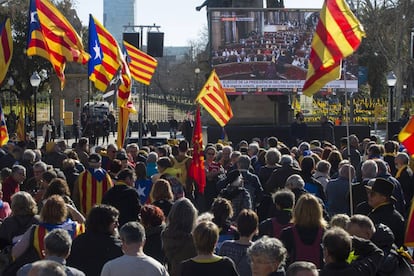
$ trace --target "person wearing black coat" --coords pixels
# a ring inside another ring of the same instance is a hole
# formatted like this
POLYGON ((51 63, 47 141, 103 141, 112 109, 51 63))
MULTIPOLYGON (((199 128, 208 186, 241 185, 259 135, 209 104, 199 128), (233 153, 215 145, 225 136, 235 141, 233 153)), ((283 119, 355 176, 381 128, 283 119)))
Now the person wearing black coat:
POLYGON ((104 195, 101 203, 111 205, 118 209, 120 213, 119 218, 119 222, 120 226, 130 221, 136 221, 138 220, 141 207, 140 200, 139 196, 135 188, 132 188, 134 184, 133 171, 129 169, 123 169, 118 173, 116 185, 109 189, 104 195))
POLYGON ((318 275, 323 276, 375 276, 382 258, 383 258, 383 252, 374 244, 368 240, 363 239, 356 237, 351 237, 345 230, 335 227, 326 232, 322 242, 325 264, 318 275), (346 262, 352 249, 354 251, 354 255, 358 255, 359 257, 350 263, 346 262))
POLYGON ((283 189, 285 186, 286 181, 288 177, 294 174, 301 174, 301 170, 298 168, 294 166, 293 159, 291 156, 287 155, 283 155, 280 162, 281 162, 281 167, 274 170, 266 183, 264 183, 264 190, 268 193, 273 193, 277 190, 279 189, 283 189))
POLYGON ((116 208, 108 205, 101 204, 93 207, 89 213, 86 222, 86 232, 82 234, 73 240, 70 255, 67 259, 67 265, 74 267, 82 271, 89 276, 100 276, 103 265, 108 261, 124 255, 121 248, 122 244, 121 240, 117 236, 117 232, 119 212, 116 208))
POLYGON ((400 213, 395 209, 393 202, 393 195, 394 185, 389 181, 385 179, 381 178, 377 178, 371 182, 373 182, 372 186, 366 186, 368 193, 368 203, 371 208, 373 208, 369 214, 368 212, 368 217, 376 224, 382 223, 390 227, 393 232, 395 239, 395 243, 398 247, 402 246, 404 241, 405 227, 405 223, 404 219, 400 213))

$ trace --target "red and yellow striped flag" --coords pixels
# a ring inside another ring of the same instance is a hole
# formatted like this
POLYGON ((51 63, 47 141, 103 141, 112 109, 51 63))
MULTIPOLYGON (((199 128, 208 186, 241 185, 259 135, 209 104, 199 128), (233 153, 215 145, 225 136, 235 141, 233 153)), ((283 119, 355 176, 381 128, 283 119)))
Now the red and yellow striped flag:
POLYGON ((146 85, 149 85, 158 63, 156 59, 149 55, 141 51, 132 45, 125 41, 124 40, 124 45, 126 49, 129 60, 129 67, 132 77, 137 81, 146 85))
POLYGON ((10 18, 6 18, 6 19, 0 26, 0 84, 2 83, 6 75, 12 58, 13 52, 13 42, 11 32, 10 18))
POLYGON ((359 46, 363 37, 365 37, 365 33, 360 23, 350 9, 345 0, 325 0, 323 7, 320 13, 320 17, 313 37, 308 70, 306 80, 304 84, 303 91, 305 95, 310 96, 319 91, 327 83, 340 77, 341 63, 342 59, 352 54, 359 46))
POLYGON ((110 83, 118 73, 118 71, 122 64, 122 54, 116 41, 112 35, 106 30, 102 24, 91 15, 90 14, 89 29, 89 52, 91 55, 88 65, 88 70, 89 78, 94 84, 97 89, 103 92, 106 91, 110 83))
POLYGON ((197 97, 196 102, 200 103, 210 114, 222 127, 226 125, 229 120, 233 117, 233 113, 225 92, 217 75, 214 69, 210 75, 210 76, 197 97))
POLYGON ((403 128, 400 133, 399 132, 398 138, 400 142, 406 149, 410 156, 414 154, 414 116, 412 116, 407 123, 403 128))
POLYGON ((6 125, 4 113, 0 103, 0 147, 1 147, 6 144, 9 140, 9 137, 7 127, 6 125))
POLYGON ((65 79, 64 72, 66 62, 76 62, 84 64, 89 60, 89 54, 85 52, 81 39, 69 22, 53 4, 47 0, 31 0, 29 14, 29 31, 27 49, 27 55, 30 56, 38 55, 50 61, 57 75, 61 81, 61 87, 63 88, 65 79))
MULTIPOLYGON (((127 63, 126 58, 122 52, 121 54, 121 60, 122 64, 121 71, 121 82, 118 88, 118 92, 117 103, 119 107, 124 106, 131 102, 131 76, 129 68, 127 63)), ((121 51, 120 48, 119 51, 121 51)))
POLYGON ((192 141, 193 147, 193 151, 192 162, 189 169, 188 174, 197 184, 199 192, 203 195, 206 184, 206 179, 204 161, 202 131, 200 112, 200 107, 201 106, 197 105, 197 110, 195 119, 195 123, 192 141))
POLYGON ((118 123, 117 134, 117 144, 118 148, 122 148, 124 145, 124 143, 127 131, 129 120, 129 116, 131 113, 136 114, 137 112, 132 103, 133 102, 128 102, 127 104, 119 107, 118 123))
POLYGON ((17 124, 17 131, 16 129, 18 141, 26 141, 25 124, 24 107, 24 106, 22 103, 19 107, 19 118, 17 124))

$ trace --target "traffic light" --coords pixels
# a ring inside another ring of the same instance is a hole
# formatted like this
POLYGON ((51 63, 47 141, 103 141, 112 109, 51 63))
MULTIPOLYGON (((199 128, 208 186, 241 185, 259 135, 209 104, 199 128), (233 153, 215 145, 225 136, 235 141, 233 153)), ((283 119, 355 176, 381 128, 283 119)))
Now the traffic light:
POLYGON ((76 107, 80 107, 81 99, 79 98, 75 98, 75 103, 76 107))

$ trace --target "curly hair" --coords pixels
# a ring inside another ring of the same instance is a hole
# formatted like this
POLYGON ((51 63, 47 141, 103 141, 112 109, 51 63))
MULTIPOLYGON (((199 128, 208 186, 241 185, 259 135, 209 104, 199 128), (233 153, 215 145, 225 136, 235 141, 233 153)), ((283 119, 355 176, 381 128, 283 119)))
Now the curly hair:
POLYGON ((159 207, 152 205, 146 204, 141 208, 140 213, 141 221, 142 223, 145 227, 150 226, 158 226, 162 224, 165 220, 165 217, 163 212, 159 207))

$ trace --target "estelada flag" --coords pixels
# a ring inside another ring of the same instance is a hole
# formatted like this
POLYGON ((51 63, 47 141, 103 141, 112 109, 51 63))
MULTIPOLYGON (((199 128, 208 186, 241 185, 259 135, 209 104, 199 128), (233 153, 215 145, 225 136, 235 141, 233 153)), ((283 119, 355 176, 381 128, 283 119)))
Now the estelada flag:
POLYGON ((6 75, 12 58, 13 52, 13 42, 11 32, 10 18, 6 18, 6 19, 0 26, 0 84, 2 83, 6 75))
POLYGON ((204 162, 203 143, 202 136, 202 132, 200 112, 200 107, 201 106, 197 105, 197 110, 195 119, 195 123, 192 141, 193 147, 193 152, 192 161, 189 169, 188 174, 197 184, 199 192, 203 195, 206 184, 206 178, 204 162))
POLYGON ((58 77, 61 81, 61 88, 63 88, 65 79, 64 72, 66 62, 76 62, 86 64, 90 57, 88 53, 85 51, 80 37, 69 22, 55 6, 49 0, 30 0, 29 19, 29 27, 27 47, 27 55, 31 56, 35 55, 40 56, 50 61, 58 77))
POLYGON ((233 113, 229 102, 227 98, 226 93, 221 84, 220 80, 216 73, 214 69, 210 75, 207 81, 196 98, 196 102, 200 103, 210 114, 219 124, 222 127, 226 125, 229 120, 233 117, 233 113))
POLYGON ((7 127, 6 125, 4 113, 0 103, 0 147, 1 147, 6 144, 9 140, 9 137, 7 127))
POLYGON ((329 82, 340 77, 341 60, 355 52, 363 39, 366 36, 362 26, 350 9, 345 0, 325 0, 323 7, 320 13, 320 17, 313 37, 308 70, 306 80, 303 87, 303 93, 309 97, 317 92, 329 82))
POLYGON ((414 154, 414 116, 412 116, 407 123, 403 128, 400 133, 399 132, 398 138, 400 142, 406 149, 410 156, 414 154))
POLYGON ((115 39, 104 27, 97 19, 90 15, 89 26, 89 52, 91 55, 88 65, 88 72, 89 78, 94 84, 97 89, 105 93, 110 83, 118 73, 119 68, 122 66, 122 54, 115 39))

